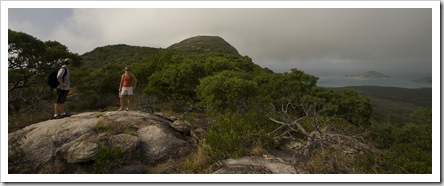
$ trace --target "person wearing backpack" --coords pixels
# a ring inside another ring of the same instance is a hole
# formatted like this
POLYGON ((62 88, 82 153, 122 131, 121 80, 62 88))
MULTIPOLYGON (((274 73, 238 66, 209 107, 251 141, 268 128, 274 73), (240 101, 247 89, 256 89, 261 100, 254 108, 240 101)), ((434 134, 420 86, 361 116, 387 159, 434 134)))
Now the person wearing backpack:
POLYGON ((70 70, 69 70, 73 62, 71 58, 66 58, 64 61, 63 65, 60 69, 57 74, 57 79, 59 83, 57 87, 57 100, 54 106, 54 114, 53 119, 57 119, 69 116, 66 114, 64 104, 65 102, 70 89, 71 84, 70 83, 70 70))
POLYGON ((125 71, 124 74, 122 74, 120 83, 119 88, 120 106, 119 111, 123 110, 125 101, 124 100, 124 96, 127 96, 127 105, 126 110, 127 112, 130 108, 133 95, 134 88, 136 87, 137 81, 135 75, 130 72, 130 68, 129 67, 125 67, 125 71))

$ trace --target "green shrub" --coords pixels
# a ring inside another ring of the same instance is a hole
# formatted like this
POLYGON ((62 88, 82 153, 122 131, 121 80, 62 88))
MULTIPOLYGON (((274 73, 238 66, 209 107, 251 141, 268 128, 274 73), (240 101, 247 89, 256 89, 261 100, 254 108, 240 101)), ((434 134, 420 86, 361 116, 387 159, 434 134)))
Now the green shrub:
POLYGON ((116 107, 120 105, 119 102, 120 98, 118 96, 118 92, 116 88, 115 94, 105 94, 87 95, 83 95, 79 96, 77 100, 73 100, 69 102, 67 102, 66 106, 69 111, 82 112, 93 110, 93 111, 102 110, 109 110, 110 107, 116 107))
POLYGON ((102 146, 99 149, 97 154, 93 157, 94 163, 92 164, 91 173, 97 174, 101 174, 108 173, 107 171, 111 168, 115 166, 120 163, 118 161, 124 157, 124 153, 120 150, 121 149, 102 146))
POLYGON ((94 126, 94 131, 96 131, 98 133, 108 132, 109 130, 109 126, 106 124, 102 122, 100 122, 94 126))
POLYGON ((201 173, 205 173, 205 174, 213 172, 211 169, 211 165, 215 163, 215 160, 210 158, 209 151, 210 153, 209 147, 204 144, 200 144, 197 148, 197 150, 190 155, 191 156, 184 158, 181 162, 180 160, 178 166, 180 174, 181 173, 192 174, 201 173))
POLYGON ((372 128, 376 129, 371 137, 376 146, 384 151, 384 157, 388 165, 385 170, 386 173, 407 174, 432 174, 432 116, 431 109, 419 109, 411 115, 412 122, 407 122, 400 126, 394 125, 390 125, 391 123, 377 125, 372 128))
POLYGON ((210 113, 237 112, 242 112, 249 109, 247 105, 250 101, 254 99, 257 94, 258 88, 257 83, 248 79, 248 74, 244 73, 237 72, 231 71, 224 71, 211 76, 205 77, 200 80, 200 84, 197 88, 197 97, 200 101, 199 105, 204 106, 210 113))
POLYGON ((272 138, 268 133, 271 132, 274 125, 262 115, 257 113, 248 113, 243 115, 235 114, 220 115, 215 123, 209 127, 205 136, 204 137, 205 143, 209 146, 210 152, 210 156, 216 160, 239 157, 248 153, 248 151, 256 146, 271 147, 274 145, 272 138))

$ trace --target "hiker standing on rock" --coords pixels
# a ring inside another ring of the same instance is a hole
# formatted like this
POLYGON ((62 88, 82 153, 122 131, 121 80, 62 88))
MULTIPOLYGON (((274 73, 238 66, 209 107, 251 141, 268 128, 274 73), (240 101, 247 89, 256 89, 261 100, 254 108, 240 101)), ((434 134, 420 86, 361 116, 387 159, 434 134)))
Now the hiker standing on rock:
POLYGON ((122 73, 120 84, 119 86, 120 106, 119 111, 123 110, 125 101, 123 97, 127 96, 127 104, 126 111, 128 111, 129 110, 131 106, 131 102, 133 95, 134 88, 136 87, 137 81, 135 75, 130 72, 130 68, 129 67, 125 67, 125 71, 123 75, 122 73))
POLYGON ((55 113, 53 117, 55 119, 66 117, 68 116, 65 111, 64 103, 65 103, 68 94, 70 89, 70 74, 69 70, 73 62, 71 58, 66 58, 64 61, 63 65, 60 69, 57 74, 57 79, 59 83, 58 87, 57 88, 57 100, 54 106, 54 113, 55 113))

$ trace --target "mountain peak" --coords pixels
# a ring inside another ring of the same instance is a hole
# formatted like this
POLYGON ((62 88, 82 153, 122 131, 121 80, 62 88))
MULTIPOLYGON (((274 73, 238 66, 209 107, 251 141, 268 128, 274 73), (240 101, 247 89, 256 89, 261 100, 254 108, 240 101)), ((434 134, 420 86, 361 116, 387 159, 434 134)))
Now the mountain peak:
POLYGON ((390 77, 379 72, 375 71, 368 71, 366 72, 365 72, 353 75, 347 75, 345 76, 350 77, 367 78, 390 78, 390 77))
POLYGON ((188 52, 217 52, 231 54, 239 55, 238 51, 231 45, 222 38, 218 36, 196 36, 184 40, 178 43, 174 44, 167 48, 168 49, 169 49, 188 52))
POLYGON ((429 76, 425 77, 417 79, 416 79, 410 81, 420 83, 432 84, 432 76, 429 76))

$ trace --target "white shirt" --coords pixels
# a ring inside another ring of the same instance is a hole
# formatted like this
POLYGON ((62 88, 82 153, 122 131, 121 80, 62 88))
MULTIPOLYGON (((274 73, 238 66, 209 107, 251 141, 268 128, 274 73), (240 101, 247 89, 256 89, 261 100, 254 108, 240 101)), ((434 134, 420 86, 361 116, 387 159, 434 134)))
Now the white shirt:
POLYGON ((64 65, 63 65, 58 72, 57 77, 57 78, 62 77, 63 77, 64 72, 65 74, 65 68, 66 70, 66 74, 63 79, 63 83, 64 82, 66 86, 62 86, 61 84, 56 88, 63 90, 69 90, 70 88, 70 78, 69 67, 68 67, 64 65))

